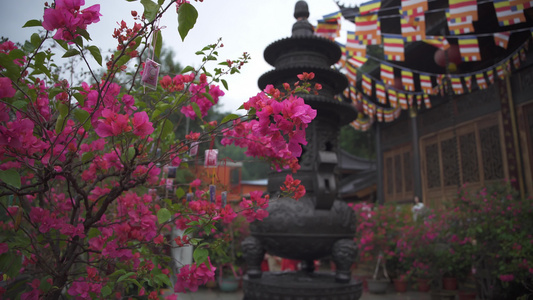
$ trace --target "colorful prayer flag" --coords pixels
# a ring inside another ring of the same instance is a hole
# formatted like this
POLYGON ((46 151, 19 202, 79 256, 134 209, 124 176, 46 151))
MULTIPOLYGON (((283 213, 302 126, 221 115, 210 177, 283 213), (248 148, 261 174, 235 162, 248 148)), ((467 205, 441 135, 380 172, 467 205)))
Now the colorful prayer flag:
POLYGON ((316 27, 315 28, 315 33, 320 36, 333 40, 337 37, 339 36, 340 28, 340 24, 336 22, 329 22, 321 20, 319 20, 316 27))
POLYGON ((394 84, 394 70, 392 66, 381 64, 380 70, 381 76, 381 80, 387 85, 393 86, 394 84))
POLYGON ((422 103, 422 95, 418 94, 417 96, 416 94, 417 106, 417 107, 421 107, 422 103))
POLYGON ((520 62, 519 53, 514 53, 516 54, 513 54, 512 58, 514 67, 516 68, 514 69, 518 69, 520 66, 520 62))
POLYGON ((533 7, 533 1, 529 0, 511 0, 509 1, 511 6, 518 10, 522 10, 533 7))
POLYGON ((372 80, 365 74, 363 74, 362 77, 362 84, 363 92, 368 96, 372 96, 372 80))
POLYGON ((410 107, 408 107, 407 98, 405 93, 398 92, 398 101, 402 110, 406 110, 410 107))
POLYGON ((359 57, 355 56, 348 59, 348 62, 354 66, 354 67, 359 68, 368 60, 366 57, 359 57))
POLYGON ((476 81, 479 89, 487 89, 488 87, 488 85, 485 79, 484 74, 482 71, 481 73, 479 73, 475 74, 476 81))
POLYGON ((459 77, 451 77, 451 80, 452 88, 455 94, 459 95, 464 93, 463 84, 462 86, 461 78, 459 77))
POLYGON ((468 92, 471 92, 472 90, 472 75, 469 75, 464 77, 466 87, 468 92))
POLYGON ((367 45, 377 45, 381 43, 381 39, 380 22, 377 14, 368 14, 370 15, 359 16, 355 17, 356 32, 355 33, 355 39, 361 43, 367 45))
POLYGON ((435 47, 439 48, 443 50, 447 50, 450 46, 450 45, 445 37, 441 36, 426 36, 424 40, 423 38, 423 42, 427 43, 435 47))
POLYGON ((381 107, 377 107, 376 116, 377 114, 377 119, 379 122, 383 122, 383 108, 381 107))
POLYGON ((462 61, 470 62, 471 61, 480 61, 481 59, 480 51, 478 42, 477 37, 473 36, 459 36, 458 39, 459 48, 461 56, 462 61))
POLYGON ((386 104, 387 103, 386 98, 386 93, 384 85, 378 82, 376 82, 375 85, 376 93, 376 97, 379 103, 384 104, 386 104))
POLYGON ((493 84, 494 82, 494 72, 492 69, 487 71, 487 76, 490 83, 493 84))
POLYGON ((346 52, 347 57, 355 56, 364 57, 366 56, 366 45, 361 43, 360 41, 356 40, 355 33, 356 32, 351 31, 347 31, 347 35, 346 52))
POLYGON ((402 0, 401 3, 401 10, 404 12, 411 12, 418 13, 423 12, 428 10, 428 5, 427 0, 402 0))
POLYGON ((423 12, 421 13, 416 13, 410 12, 410 13, 402 11, 400 17, 401 33, 407 42, 420 41, 424 39, 426 34, 425 16, 423 12))
POLYGON ((352 82, 352 85, 355 85, 357 81, 357 69, 349 63, 346 65, 347 75, 348 79, 351 84, 352 82))
POLYGON ((419 77, 421 87, 422 91, 426 94, 431 94, 433 90, 433 88, 430 75, 424 74, 420 74, 419 77))
POLYGON ((500 26, 506 26, 520 23, 526 21, 523 10, 515 6, 511 6, 510 1, 508 0, 493 0, 494 9, 495 9, 497 18, 500 26))
POLYGON ((477 21, 478 19, 477 0, 449 0, 449 8, 450 16, 453 18, 469 17, 468 16, 472 17, 473 21, 477 21))
POLYGON ((342 44, 341 43, 336 41, 335 43, 338 45, 341 50, 341 56, 339 60, 336 64, 339 68, 341 68, 345 67, 347 58, 346 57, 346 47, 342 44))
POLYGON ((510 36, 510 32, 508 31, 504 31, 506 32, 502 32, 494 33, 494 41, 496 45, 501 47, 505 49, 507 49, 508 44, 510 36))
POLYGON ((424 103, 426 108, 429 109, 431 108, 431 104, 430 99, 428 95, 424 94, 424 103))
POLYGON ((401 71, 401 76, 402 84, 403 88, 407 91, 413 91, 415 90, 415 86, 414 82, 413 73, 412 71, 404 70, 401 71))
POLYGON ((383 35, 384 55, 385 59, 395 61, 405 61, 404 52, 404 40, 402 36, 385 34, 383 35))
POLYGON ((470 16, 463 17, 457 18, 453 18, 451 17, 448 9, 446 11, 446 15, 448 26, 448 27, 450 34, 457 35, 463 34, 470 33, 474 32, 473 22, 473 18, 470 16))
POLYGON ((327 14, 323 16, 323 19, 327 21, 338 20, 342 17, 342 15, 341 11, 336 11, 338 12, 332 12, 334 13, 327 14))
POLYGON ((373 12, 377 12, 380 8, 381 4, 381 1, 379 0, 373 0, 363 3, 361 3, 359 7, 359 12, 361 15, 365 15, 373 12))
POLYGON ((391 106, 392 107, 396 108, 398 106, 397 103, 397 92, 395 90, 389 89, 388 92, 388 99, 391 106))

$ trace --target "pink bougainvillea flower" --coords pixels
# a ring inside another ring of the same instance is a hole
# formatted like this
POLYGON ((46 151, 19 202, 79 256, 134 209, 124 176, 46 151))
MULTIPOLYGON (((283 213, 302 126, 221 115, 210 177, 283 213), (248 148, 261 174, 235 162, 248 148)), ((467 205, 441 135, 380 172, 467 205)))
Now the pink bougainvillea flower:
POLYGON ((16 92, 16 91, 13 87, 10 79, 6 77, 0 77, 0 98, 10 98, 14 96, 16 92))
POLYGON ((133 134, 138 135, 136 136, 144 137, 150 134, 154 131, 152 124, 149 120, 147 113, 144 111, 136 113, 135 113, 132 120, 133 128, 133 134))

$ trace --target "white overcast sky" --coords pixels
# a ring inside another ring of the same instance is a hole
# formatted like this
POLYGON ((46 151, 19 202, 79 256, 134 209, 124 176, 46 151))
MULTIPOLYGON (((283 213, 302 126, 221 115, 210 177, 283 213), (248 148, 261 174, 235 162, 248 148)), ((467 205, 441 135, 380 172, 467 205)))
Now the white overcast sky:
MULTIPOLYGON (((223 110, 234 112, 245 101, 259 92, 257 81, 260 76, 273 68, 264 61, 263 50, 272 42, 290 36, 292 26, 295 21, 293 16, 296 0, 205 0, 201 2, 191 1, 200 14, 196 24, 183 43, 177 31, 177 20, 175 12, 171 11, 162 19, 161 26, 167 26, 162 31, 165 46, 173 49, 176 54, 176 60, 183 65, 198 66, 200 57, 193 54, 208 44, 215 43, 221 36, 224 46, 219 52, 219 60, 235 59, 247 51, 251 56, 251 62, 244 66, 240 73, 226 77, 230 89, 221 100, 223 110)), ((137 10, 140 14, 143 9, 139 1, 112 0, 96 1, 86 0, 86 7, 100 2, 102 15, 100 23, 89 25, 88 30, 95 44, 105 51, 116 46, 116 41, 112 37, 113 30, 122 19, 129 25, 134 23, 130 11, 137 10)), ((8 37, 15 42, 22 42, 28 39, 36 28, 21 28, 28 19, 42 19, 44 0, 0 0, 0 36, 8 37)), ((309 21, 314 25, 326 14, 338 11, 338 7, 333 0, 307 0, 310 11, 309 21)), ((353 23, 343 22, 342 31, 355 30, 353 23)), ((343 3, 358 3, 361 1, 353 0, 343 3)))

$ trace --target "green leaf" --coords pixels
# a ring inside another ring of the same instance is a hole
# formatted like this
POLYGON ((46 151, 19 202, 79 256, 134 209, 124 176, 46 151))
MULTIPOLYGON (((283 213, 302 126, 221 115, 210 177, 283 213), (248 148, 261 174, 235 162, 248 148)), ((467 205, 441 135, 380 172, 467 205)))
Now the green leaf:
POLYGON ((21 70, 19 66, 14 63, 13 58, 5 53, 0 53, 0 64, 3 68, 7 69, 2 73, 11 79, 16 81, 19 78, 21 70))
POLYGON ((91 122, 87 121, 89 118, 89 113, 86 111, 82 109, 77 109, 74 111, 74 115, 77 120, 81 123, 83 124, 83 128, 88 131, 91 127, 91 122))
POLYGON ((208 93, 202 93, 202 95, 208 99, 209 99, 212 104, 215 104, 215 102, 212 96, 208 93))
POLYGON ((93 57, 100 66, 102 66, 102 58, 100 50, 97 46, 88 46, 87 48, 90 52, 93 57))
POLYGON ((175 194, 178 199, 180 199, 185 196, 185 191, 181 188, 177 188, 175 194))
POLYGON ((161 6, 164 4, 165 0, 158 0, 158 5, 161 6))
POLYGON ((104 298, 105 298, 110 295, 111 295, 112 291, 112 289, 108 286, 107 285, 105 286, 101 289, 101 293, 104 298))
POLYGON ((65 58, 70 57, 77 55, 81 54, 80 53, 77 49, 72 48, 68 50, 67 50, 65 54, 61 57, 65 58))
POLYGON ((131 57, 127 55, 124 55, 118 59, 115 65, 115 67, 119 67, 126 64, 131 58, 131 57))
POLYGON ((152 114, 151 118, 152 120, 154 119, 162 113, 163 112, 159 109, 155 109, 153 113, 152 114))
POLYGON ((21 270, 22 264, 22 255, 18 255, 11 253, 3 253, 5 254, 0 255, 0 269, 9 277, 13 278, 19 274, 21 270))
POLYGON ((223 85, 226 90, 230 90, 228 88, 228 85, 225 79, 221 79, 221 81, 223 85))
POLYGON ((182 69, 180 73, 183 74, 188 72, 196 70, 191 66, 187 66, 183 69, 182 69))
POLYGON ((144 15, 146 19, 150 22, 154 20, 157 15, 157 13, 159 9, 159 5, 158 5, 150 0, 141 0, 141 3, 144 7, 144 15))
POLYGON ((226 116, 225 116, 221 122, 221 124, 234 120, 239 118, 241 116, 234 114, 230 114, 226 116))
POLYGON ((22 27, 24 28, 29 27, 42 26, 42 22, 39 20, 34 19, 27 21, 22 27))
POLYGON ((196 22, 198 15, 198 13, 194 6, 188 3, 184 3, 180 5, 178 12, 178 31, 183 42, 189 31, 193 28, 196 22))
POLYGON ((159 58, 160 56, 161 51, 163 42, 161 29, 154 32, 154 33, 156 36, 156 41, 154 51, 155 56, 159 58))
POLYGON ((60 134, 63 130, 65 126, 66 122, 66 121, 64 117, 60 115, 61 116, 58 116, 55 127, 55 130, 56 134, 60 134))
POLYGON ((25 108, 27 106, 27 102, 22 100, 17 100, 12 103, 12 107, 13 106, 19 109, 25 108))
POLYGON ((60 40, 55 40, 57 44, 58 43, 64 50, 68 50, 68 43, 66 41, 60 40))
POLYGON ((163 126, 161 133, 161 137, 164 139, 165 138, 173 131, 174 127, 171 121, 165 120, 163 126))
POLYGON ((129 272, 119 277, 116 282, 120 282, 126 279, 127 279, 132 276, 136 274, 135 272, 129 272))
POLYGON ((158 279, 163 283, 168 286, 172 286, 172 284, 168 276, 169 275, 161 274, 157 274, 159 275, 154 276, 158 279))
POLYGON ((93 152, 85 152, 82 156, 82 162, 84 162, 84 163, 88 161, 93 159, 95 155, 93 152))
POLYGON ((205 248, 196 248, 193 253, 193 257, 195 262, 198 264, 204 263, 207 259, 209 253, 207 249, 205 248))
POLYGON ((169 210, 166 208, 162 208, 157 212, 157 216, 159 224, 162 224, 166 222, 171 218, 171 214, 169 210))
POLYGON ((19 173, 14 169, 9 169, 7 170, 0 170, 0 180, 7 184, 17 188, 21 188, 21 178, 19 173))
POLYGON ((81 94, 79 93, 77 93, 73 95, 74 97, 78 102, 80 106, 83 106, 85 101, 85 97, 81 94))
POLYGON ((33 35, 32 33, 31 39, 30 39, 33 46, 38 47, 40 44, 42 40, 41 39, 39 35, 40 34, 35 33, 33 35))
POLYGON ((129 147, 125 153, 125 159, 129 161, 130 161, 134 158, 135 154, 135 148, 131 147, 129 147))
POLYGON ((90 228, 87 235, 89 238, 93 238, 99 236, 101 234, 100 230, 97 229, 93 227, 91 228, 90 228))
POLYGON ((68 106, 62 103, 58 103, 58 107, 57 108, 59 112, 61 117, 64 119, 67 115, 69 111, 69 110, 68 106))
POLYGON ((196 116, 200 119, 202 119, 202 116, 201 111, 198 104, 196 102, 192 102, 194 103, 191 103, 191 105, 196 114, 196 116))

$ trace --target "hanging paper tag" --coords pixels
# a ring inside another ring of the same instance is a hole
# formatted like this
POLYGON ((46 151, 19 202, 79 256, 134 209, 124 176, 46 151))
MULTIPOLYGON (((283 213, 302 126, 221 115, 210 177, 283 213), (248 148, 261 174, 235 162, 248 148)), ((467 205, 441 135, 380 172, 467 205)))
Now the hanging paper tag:
POLYGON ((216 149, 208 149, 210 150, 205 150, 205 157, 204 166, 209 167, 213 167, 217 166, 217 162, 218 150, 216 149))
POLYGON ((227 191, 225 191, 221 193, 221 197, 222 207, 225 207, 227 202, 227 191))
POLYGON ((193 200, 194 194, 192 193, 187 193, 186 196, 186 200, 187 202, 191 202, 193 200))
POLYGON ((189 153, 190 156, 196 156, 198 153, 198 144, 200 143, 196 142, 192 142, 191 145, 189 153))
POLYGON ((214 203, 216 198, 216 187, 215 185, 211 185, 209 186, 210 202, 213 203, 214 203))
POLYGON ((144 69, 141 81, 143 84, 153 89, 157 89, 157 84, 158 76, 160 68, 160 65, 154 61, 150 59, 146 60, 144 69))
POLYGON ((173 179, 169 178, 167 178, 166 181, 166 187, 168 190, 172 190, 173 186, 173 179))

